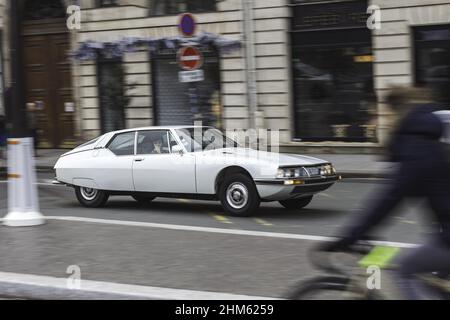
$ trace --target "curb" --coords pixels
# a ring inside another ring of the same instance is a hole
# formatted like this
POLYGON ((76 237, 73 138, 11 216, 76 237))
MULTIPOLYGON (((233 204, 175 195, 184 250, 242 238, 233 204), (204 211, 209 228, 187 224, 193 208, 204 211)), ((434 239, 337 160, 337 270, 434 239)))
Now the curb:
POLYGON ((158 299, 150 299, 146 297, 133 296, 99 292, 89 291, 80 291, 67 289, 53 288, 48 288, 38 285, 17 284, 4 282, 0 282, 0 291, 3 298, 9 299, 32 300, 160 300, 158 299))
POLYGON ((98 281, 79 279, 78 287, 70 288, 74 283, 72 278, 60 278, 49 276, 0 272, 0 297, 15 299, 36 300, 187 300, 271 300, 279 298, 257 296, 218 292, 147 286, 132 284, 127 284, 98 281))

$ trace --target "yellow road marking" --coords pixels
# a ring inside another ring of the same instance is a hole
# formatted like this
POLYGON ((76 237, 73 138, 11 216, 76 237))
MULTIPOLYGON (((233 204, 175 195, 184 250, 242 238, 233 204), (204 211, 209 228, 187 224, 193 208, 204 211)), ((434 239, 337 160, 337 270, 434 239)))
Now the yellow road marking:
POLYGON ((228 224, 232 224, 232 223, 227 217, 220 215, 212 214, 213 218, 218 221, 222 223, 228 224))
POLYGON ((186 199, 178 199, 179 202, 182 202, 187 203, 192 202, 190 200, 186 199))
POLYGON ((262 219, 256 218, 254 218, 254 221, 259 224, 266 226, 272 226, 274 225, 262 219))

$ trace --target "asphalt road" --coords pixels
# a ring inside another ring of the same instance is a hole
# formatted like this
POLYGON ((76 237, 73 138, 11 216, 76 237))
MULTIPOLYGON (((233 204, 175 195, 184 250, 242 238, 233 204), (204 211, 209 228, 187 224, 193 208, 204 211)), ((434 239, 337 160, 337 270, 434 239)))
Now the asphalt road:
MULTIPOLYGON (((66 277, 67 266, 78 265, 82 271, 82 279, 115 283, 269 297, 280 297, 297 281, 317 274, 308 259, 308 250, 324 237, 335 235, 341 226, 358 214, 364 203, 386 184, 379 180, 350 180, 341 182, 316 197, 306 209, 295 211, 286 210, 277 203, 263 203, 255 217, 241 218, 225 216, 219 203, 187 200, 159 199, 148 205, 140 205, 130 197, 112 197, 104 209, 86 209, 79 205, 71 188, 50 185, 51 174, 39 174, 39 197, 42 214, 52 218, 44 226, 29 228, 14 228, 0 227, 0 272, 60 277, 66 277)), ((416 203, 408 203, 392 214, 381 234, 385 240, 419 245, 432 227, 432 222, 424 219, 427 210, 416 203)), ((0 182, 0 216, 7 214, 6 183, 0 182)))

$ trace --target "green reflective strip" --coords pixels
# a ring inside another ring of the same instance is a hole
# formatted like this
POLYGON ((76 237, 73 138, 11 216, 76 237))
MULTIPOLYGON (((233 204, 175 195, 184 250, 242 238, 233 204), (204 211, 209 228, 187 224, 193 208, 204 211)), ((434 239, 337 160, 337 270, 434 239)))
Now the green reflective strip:
POLYGON ((400 250, 400 249, 396 247, 376 246, 369 254, 359 261, 359 266, 366 268, 370 266, 377 266, 381 268, 385 268, 389 265, 393 258, 397 256, 400 250))

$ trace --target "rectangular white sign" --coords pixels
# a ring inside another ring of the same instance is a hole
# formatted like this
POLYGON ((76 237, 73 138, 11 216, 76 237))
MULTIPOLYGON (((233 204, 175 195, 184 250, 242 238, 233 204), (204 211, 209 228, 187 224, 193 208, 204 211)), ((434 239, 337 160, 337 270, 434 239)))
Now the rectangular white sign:
POLYGON ((204 81, 204 71, 202 70, 196 70, 192 71, 183 71, 179 72, 179 81, 184 83, 189 82, 195 82, 204 81))

